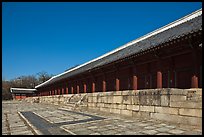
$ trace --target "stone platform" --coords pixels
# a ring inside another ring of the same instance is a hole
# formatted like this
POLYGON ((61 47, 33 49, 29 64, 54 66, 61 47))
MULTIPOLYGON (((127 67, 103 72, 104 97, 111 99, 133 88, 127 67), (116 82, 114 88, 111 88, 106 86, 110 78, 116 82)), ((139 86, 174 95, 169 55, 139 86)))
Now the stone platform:
POLYGON ((16 100, 12 101, 2 101, 2 134, 5 135, 202 135, 202 129, 193 126, 178 124, 167 122, 162 121, 154 119, 134 117, 132 117, 125 115, 116 114, 108 112, 104 112, 92 109, 83 109, 77 110, 71 109, 65 105, 61 104, 55 105, 51 104, 35 103, 30 103, 25 101, 19 101, 16 100))

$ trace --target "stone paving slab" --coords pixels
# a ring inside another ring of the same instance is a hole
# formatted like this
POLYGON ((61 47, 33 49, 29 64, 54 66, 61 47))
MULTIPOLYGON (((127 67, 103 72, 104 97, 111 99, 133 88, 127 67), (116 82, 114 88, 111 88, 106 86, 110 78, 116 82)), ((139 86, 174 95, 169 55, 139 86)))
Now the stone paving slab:
POLYGON ((142 119, 125 116, 93 110, 85 110, 81 111, 66 109, 61 106, 53 105, 49 104, 29 103, 22 101, 2 101, 2 135, 34 135, 38 134, 61 135, 120 135, 201 135, 203 130, 198 128, 185 125, 181 125, 165 122, 160 121, 152 119, 142 119), (21 117, 19 114, 20 112, 22 115, 21 117), (40 129, 43 130, 41 133, 40 129), (22 118, 23 115, 25 119, 22 118))

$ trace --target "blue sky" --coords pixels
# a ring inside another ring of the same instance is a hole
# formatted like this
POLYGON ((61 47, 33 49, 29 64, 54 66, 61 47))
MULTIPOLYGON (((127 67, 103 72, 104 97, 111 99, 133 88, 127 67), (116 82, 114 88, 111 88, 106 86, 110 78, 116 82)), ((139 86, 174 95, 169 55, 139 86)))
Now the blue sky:
POLYGON ((192 12, 202 8, 202 2, 127 2, 84 2, 86 3, 79 2, 73 3, 75 2, 36 2, 3 2, 2 5, 2 78, 5 80, 9 80, 24 75, 34 75, 42 71, 55 75, 63 72, 67 69, 78 64, 82 64, 106 53, 152 31, 161 27, 192 12))

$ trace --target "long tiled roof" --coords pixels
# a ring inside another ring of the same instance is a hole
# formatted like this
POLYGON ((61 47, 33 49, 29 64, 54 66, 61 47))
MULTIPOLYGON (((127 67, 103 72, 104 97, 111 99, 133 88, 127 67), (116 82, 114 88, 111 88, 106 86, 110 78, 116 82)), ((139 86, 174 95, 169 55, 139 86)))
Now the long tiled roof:
POLYGON ((21 93, 22 94, 29 93, 33 93, 37 90, 36 89, 32 89, 20 88, 10 88, 11 93, 16 93, 17 94, 21 93))
POLYGON ((35 88, 37 88, 53 83, 62 79, 67 78, 86 71, 90 70, 94 68, 99 67, 104 65, 129 56, 140 53, 142 51, 147 50, 151 48, 153 48, 163 43, 165 43, 174 39, 181 37, 190 33, 196 32, 202 30, 202 9, 200 9, 186 16, 167 25, 143 36, 124 45, 118 48, 99 57, 72 69, 52 77, 52 78, 45 82, 36 86, 35 88))

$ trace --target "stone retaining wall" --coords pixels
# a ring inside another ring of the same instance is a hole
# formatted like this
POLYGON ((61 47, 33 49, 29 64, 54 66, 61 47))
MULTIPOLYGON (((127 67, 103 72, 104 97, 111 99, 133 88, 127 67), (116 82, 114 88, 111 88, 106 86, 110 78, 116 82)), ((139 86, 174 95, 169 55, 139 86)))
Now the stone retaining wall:
POLYGON ((151 118, 170 122, 177 123, 192 125, 202 127, 202 89, 146 89, 144 90, 136 90, 120 91, 104 92, 89 93, 77 94, 61 95, 47 96, 27 98, 26 100, 31 102, 48 103, 59 105, 60 104, 64 105, 68 105, 72 104, 73 108, 77 104, 89 109, 96 109, 102 111, 124 115, 135 117, 151 118))

